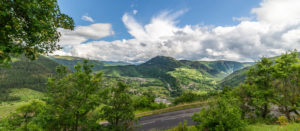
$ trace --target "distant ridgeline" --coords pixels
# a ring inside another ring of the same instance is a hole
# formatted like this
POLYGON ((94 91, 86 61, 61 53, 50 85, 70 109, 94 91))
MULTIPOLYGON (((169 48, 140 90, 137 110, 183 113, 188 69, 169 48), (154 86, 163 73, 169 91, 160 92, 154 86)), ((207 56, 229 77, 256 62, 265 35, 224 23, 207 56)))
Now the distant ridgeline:
MULTIPOLYGON (((124 62, 107 62, 95 60, 90 60, 89 63, 94 65, 93 70, 95 72, 100 71, 104 72, 106 78, 125 81, 131 87, 137 90, 143 90, 146 88, 157 89, 161 90, 166 94, 163 90, 166 89, 173 95, 178 95, 184 90, 191 90, 200 93, 205 93, 212 90, 215 90, 218 85, 218 82, 235 71, 251 65, 254 63, 243 63, 231 61, 199 61, 177 60, 170 57, 158 56, 142 64, 138 65, 130 65, 124 62)), ((66 65, 71 71, 74 70, 74 65, 84 60, 83 58, 64 56, 40 56, 36 61, 31 61, 22 56, 18 58, 14 58, 10 68, 0 68, 0 90, 11 88, 28 88, 40 91, 46 91, 46 82, 49 77, 55 75, 56 66, 60 64, 66 65)))
MULTIPOLYGON (((65 56, 50 56, 47 58, 49 58, 54 61, 60 64, 67 66, 67 68, 68 68, 73 71, 76 69, 74 69, 74 65, 75 65, 79 62, 83 63, 84 58, 77 57, 65 56)), ((96 71, 101 69, 106 66, 110 66, 125 65, 129 65, 128 63, 124 62, 115 62, 107 61, 109 62, 94 60, 89 60, 89 64, 93 64, 94 65, 93 69, 92 67, 93 71, 96 71)))

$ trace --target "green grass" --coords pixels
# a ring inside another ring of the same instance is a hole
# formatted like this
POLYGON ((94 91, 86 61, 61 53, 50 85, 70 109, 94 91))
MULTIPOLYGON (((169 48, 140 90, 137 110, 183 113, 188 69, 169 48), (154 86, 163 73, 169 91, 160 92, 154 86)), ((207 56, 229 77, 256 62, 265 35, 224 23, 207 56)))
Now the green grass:
POLYGON ((30 101, 31 100, 36 99, 40 99, 44 97, 44 94, 41 92, 36 91, 31 89, 25 88, 13 88, 12 90, 11 88, 11 93, 8 95, 13 96, 15 96, 20 98, 20 100, 14 101, 4 102, 0 103, 0 119, 1 119, 7 116, 12 112, 14 112, 17 108, 30 101))
POLYGON ((20 97, 20 101, 28 101, 34 99, 39 99, 44 97, 44 94, 41 92, 26 88, 15 88, 11 89, 11 91, 10 96, 15 96, 20 97))
POLYGON ((260 124, 250 125, 245 128, 245 131, 300 131, 300 123, 291 123, 287 125, 272 125, 260 124))

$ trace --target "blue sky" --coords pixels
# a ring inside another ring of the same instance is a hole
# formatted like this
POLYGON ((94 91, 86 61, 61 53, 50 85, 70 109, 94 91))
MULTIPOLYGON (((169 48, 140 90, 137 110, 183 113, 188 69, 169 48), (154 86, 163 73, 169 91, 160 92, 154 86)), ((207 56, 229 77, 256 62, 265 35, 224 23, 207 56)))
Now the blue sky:
POLYGON ((178 18, 179 21, 178 26, 193 25, 202 24, 218 26, 235 25, 239 23, 231 18, 235 17, 246 17, 254 16, 250 12, 253 7, 258 7, 261 0, 84 0, 84 2, 81 0, 59 0, 59 5, 62 12, 74 18, 76 25, 88 25, 92 22, 82 20, 81 18, 83 15, 87 15, 94 19, 94 22, 105 23, 111 23, 114 31, 115 35, 108 37, 104 38, 105 40, 126 39, 131 37, 122 21, 122 17, 126 12, 133 13, 133 10, 137 10, 137 14, 135 16, 136 20, 141 23, 144 24, 148 23, 153 15, 156 15, 165 10, 172 11, 183 10, 187 10, 185 14, 178 18))
POLYGON ((210 60, 254 61, 264 56, 269 57, 276 56, 289 50, 300 49, 300 0, 83 0, 60 0, 58 2, 62 12, 74 18, 76 26, 74 31, 62 29, 57 29, 62 33, 59 43, 64 49, 55 52, 52 54, 74 56, 107 61, 122 61, 136 63, 142 63, 158 55, 169 56, 177 59, 196 60, 210 60))

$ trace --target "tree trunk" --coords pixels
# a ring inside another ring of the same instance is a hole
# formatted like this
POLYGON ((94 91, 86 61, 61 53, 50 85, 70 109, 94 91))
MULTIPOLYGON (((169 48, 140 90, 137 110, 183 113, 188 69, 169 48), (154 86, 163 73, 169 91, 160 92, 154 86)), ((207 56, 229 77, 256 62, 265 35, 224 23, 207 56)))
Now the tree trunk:
POLYGON ((264 104, 262 116, 263 118, 267 118, 266 117, 268 113, 268 104, 266 104, 268 103, 264 104))

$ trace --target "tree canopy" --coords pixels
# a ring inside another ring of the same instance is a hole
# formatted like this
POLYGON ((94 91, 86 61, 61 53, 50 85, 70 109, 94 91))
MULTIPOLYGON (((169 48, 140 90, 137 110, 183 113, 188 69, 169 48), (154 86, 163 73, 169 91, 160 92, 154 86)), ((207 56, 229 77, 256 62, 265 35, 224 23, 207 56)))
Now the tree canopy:
POLYGON ((37 54, 46 53, 50 53, 53 51, 62 48, 56 44, 59 40, 60 34, 57 28, 74 29, 74 23, 73 19, 65 14, 61 13, 58 5, 57 0, 1 0, 0 3, 0 64, 6 64, 11 61, 11 57, 16 55, 23 54, 32 60, 36 58, 37 54))

